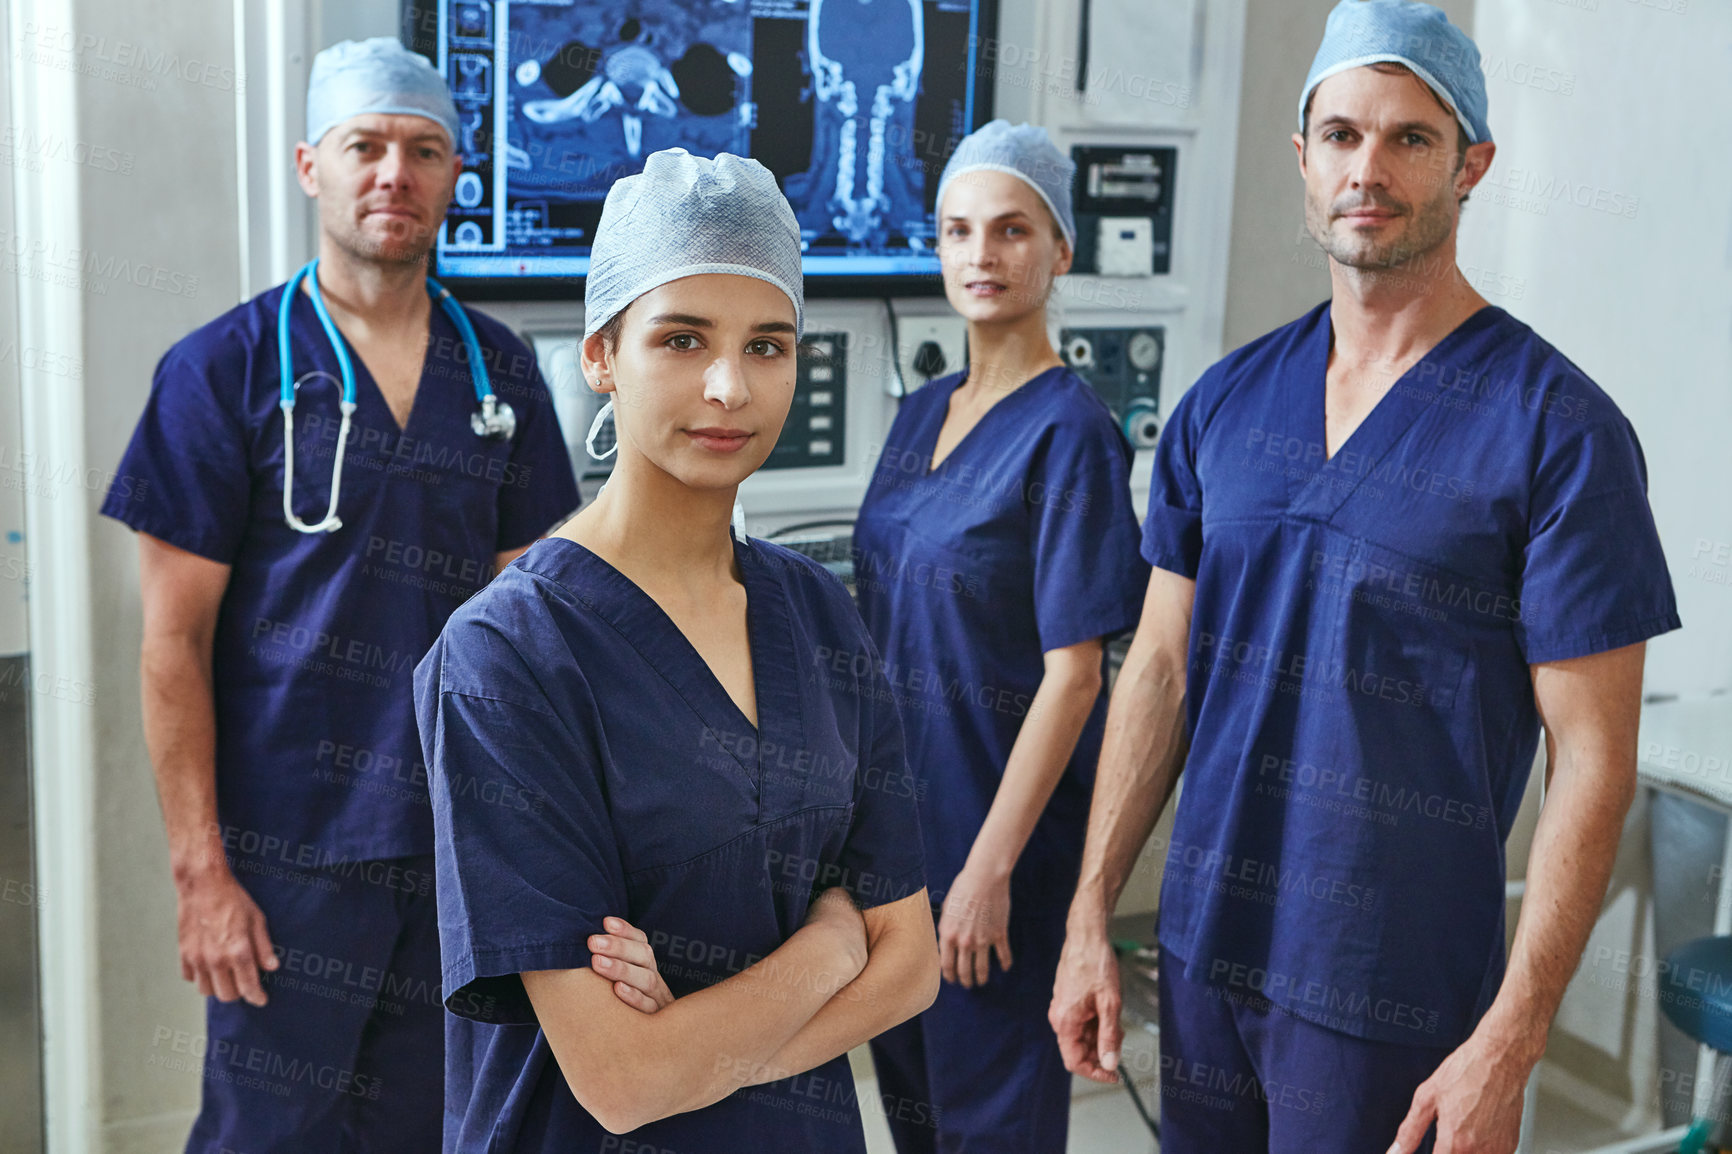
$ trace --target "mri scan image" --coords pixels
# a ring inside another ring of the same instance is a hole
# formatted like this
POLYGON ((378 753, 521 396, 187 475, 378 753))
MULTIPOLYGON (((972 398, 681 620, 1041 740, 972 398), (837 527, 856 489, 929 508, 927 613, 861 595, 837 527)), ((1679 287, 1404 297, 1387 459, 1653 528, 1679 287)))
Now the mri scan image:
POLYGON ((466 178, 441 245, 441 269, 448 275, 581 276, 602 202, 613 181, 640 170, 650 152, 677 146, 707 157, 723 151, 756 157, 776 174, 795 211, 808 250, 808 272, 915 273, 933 269, 931 201, 943 163, 955 141, 988 116, 971 89, 971 54, 979 34, 973 0, 648 0, 616 2, 442 0, 440 59, 458 100, 466 178))

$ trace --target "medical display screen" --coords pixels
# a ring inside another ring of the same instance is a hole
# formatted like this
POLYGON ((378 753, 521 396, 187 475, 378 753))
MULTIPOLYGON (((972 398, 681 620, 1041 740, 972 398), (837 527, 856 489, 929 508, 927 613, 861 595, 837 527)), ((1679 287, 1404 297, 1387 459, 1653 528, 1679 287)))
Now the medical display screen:
POLYGON ((438 246, 437 271, 442 278, 516 285, 526 296, 583 277, 605 195, 615 180, 640 171, 649 153, 676 146, 707 157, 724 151, 756 158, 775 174, 800 221, 809 289, 821 281, 930 280, 937 271, 932 211, 938 176, 956 141, 990 117, 994 0, 431 0, 410 10, 412 34, 448 77, 459 111, 463 168, 438 246))

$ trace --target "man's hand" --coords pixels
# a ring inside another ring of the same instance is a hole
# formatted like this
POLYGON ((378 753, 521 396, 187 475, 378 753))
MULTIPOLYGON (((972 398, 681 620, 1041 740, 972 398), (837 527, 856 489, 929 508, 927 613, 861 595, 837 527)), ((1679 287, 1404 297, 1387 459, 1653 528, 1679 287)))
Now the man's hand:
POLYGON ((1438 1132, 1433 1154, 1513 1154, 1518 1145, 1525 1087, 1534 1064, 1519 1056, 1515 1047, 1489 1039, 1480 1029, 1452 1053, 1416 1091, 1409 1111, 1388 1154, 1413 1154, 1435 1120, 1438 1132))
POLYGON ((592 954, 591 968, 600 975, 611 980, 615 994, 622 1002, 646 1014, 651 1014, 674 1002, 674 996, 659 973, 653 949, 644 933, 622 918, 606 917, 603 924, 606 934, 592 935, 587 941, 592 954))
POLYGON ((200 995, 214 996, 224 1003, 240 998, 257 1007, 267 1003, 259 971, 276 971, 280 964, 273 947, 262 911, 225 865, 205 870, 177 886, 179 952, 183 979, 196 982, 200 995))
POLYGON ((1184 710, 1187 659, 1195 582, 1158 567, 1152 570, 1140 621, 1113 689, 1089 816, 1088 832, 1048 1015, 1067 1069, 1097 1082, 1114 1083, 1123 1036, 1118 966, 1109 939, 1108 923, 1117 900, 1175 787, 1187 753, 1184 710))
POLYGON ((1120 1015, 1122 1001, 1117 960, 1104 929, 1092 933, 1069 929, 1059 963, 1053 997, 1048 1013, 1049 1022, 1056 1034, 1065 1066, 1069 1071, 1102 1083, 1116 1083, 1119 1079, 1116 1073, 1123 1036, 1120 1015))
POLYGON ((988 981, 992 955, 996 952, 1000 967, 1008 972, 1013 962, 1008 936, 1011 901, 1009 878, 1004 876, 988 876, 965 866, 955 879, 944 899, 938 928, 941 974, 944 980, 968 988, 985 985, 988 981))

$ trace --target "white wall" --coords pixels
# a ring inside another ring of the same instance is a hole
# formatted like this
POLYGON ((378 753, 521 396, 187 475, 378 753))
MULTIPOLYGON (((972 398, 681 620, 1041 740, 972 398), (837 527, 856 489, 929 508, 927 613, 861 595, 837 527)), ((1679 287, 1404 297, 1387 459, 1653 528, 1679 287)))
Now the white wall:
MULTIPOLYGON (((1474 30, 1484 58, 1497 160, 1465 214, 1460 257, 1515 299, 1494 299, 1564 351, 1606 390, 1633 424, 1646 452, 1654 510, 1686 627, 1649 645, 1646 692, 1697 696, 1732 683, 1732 476, 1725 445, 1732 434, 1732 157, 1726 149, 1725 113, 1731 106, 1732 6, 1721 0, 1478 0, 1474 30)), ((1653 1122, 1656 1004, 1632 982, 1608 989, 1606 967, 1588 964, 1577 973, 1554 1025, 1545 1072, 1546 1081, 1625 1125, 1653 1122)), ((1641 954, 1653 951, 1646 806, 1639 801, 1627 823, 1607 904, 1589 947, 1641 954)))
POLYGON ((1732 434, 1732 159, 1725 118, 1732 100, 1732 5, 1722 0, 1478 0, 1476 35, 1487 63, 1490 121, 1499 152, 1491 174, 1467 206, 1461 258, 1522 288, 1521 300, 1502 303, 1567 354, 1606 390, 1633 423, 1647 455, 1652 500, 1686 628, 1650 644, 1647 692, 1696 695, 1732 685, 1732 478, 1727 446, 1732 434))
MULTIPOLYGON (((22 488, 28 482, 29 466, 22 458, 22 422, 20 385, 23 365, 46 363, 36 350, 23 350, 18 339, 16 294, 10 243, 0 245, 0 657, 23 653, 27 650, 26 597, 25 509, 22 488)), ((26 142, 20 142, 11 113, 8 86, 0 83, 0 237, 15 238, 12 178, 15 169, 33 155, 26 142)), ((0 28, 6 25, 7 5, 0 2, 0 28)))
POLYGON ((180 1148, 200 1089, 197 1069, 174 1069, 172 1039, 202 1032, 202 1001, 180 978, 167 855, 141 731, 137 671, 141 621, 134 535, 94 514, 147 395, 153 365, 172 341, 237 300, 235 78, 230 7, 215 0, 58 0, 27 5, 12 21, 7 64, 22 71, 29 107, 15 106, 16 124, 52 126, 35 168, 17 169, 19 230, 29 230, 29 270, 17 280, 23 344, 67 334, 51 351, 76 360, 77 373, 25 373, 25 419, 36 449, 50 448, 53 473, 31 498, 33 660, 82 681, 77 703, 38 692, 32 702, 44 958, 44 1001, 51 1138, 58 1152, 165 1152, 180 1148))
POLYGON ((398 4, 393 0, 318 0, 318 45, 322 48, 346 39, 359 40, 382 36, 395 37, 399 35, 398 4))

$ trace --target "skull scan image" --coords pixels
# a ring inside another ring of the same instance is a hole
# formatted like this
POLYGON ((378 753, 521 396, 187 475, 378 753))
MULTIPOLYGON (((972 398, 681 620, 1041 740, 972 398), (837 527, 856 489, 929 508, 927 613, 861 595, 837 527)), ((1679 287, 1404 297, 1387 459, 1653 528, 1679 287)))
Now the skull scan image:
POLYGON ((806 46, 815 103, 812 164, 806 173, 788 177, 787 187, 803 229, 841 236, 851 243, 882 247, 893 233, 904 233, 906 223, 924 219, 924 177, 917 169, 894 163, 894 155, 905 154, 914 129, 914 102, 920 88, 925 32, 921 0, 810 0, 806 46))
POLYGON ((614 180, 640 170, 646 154, 676 145, 703 156, 725 151, 748 155, 750 90, 751 6, 734 0, 665 0, 627 5, 575 4, 520 4, 510 7, 511 45, 534 55, 512 60, 517 84, 511 87, 508 154, 531 158, 528 167, 513 165, 515 186, 559 201, 601 198, 614 180), (742 71, 732 61, 748 62, 742 71))

